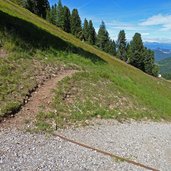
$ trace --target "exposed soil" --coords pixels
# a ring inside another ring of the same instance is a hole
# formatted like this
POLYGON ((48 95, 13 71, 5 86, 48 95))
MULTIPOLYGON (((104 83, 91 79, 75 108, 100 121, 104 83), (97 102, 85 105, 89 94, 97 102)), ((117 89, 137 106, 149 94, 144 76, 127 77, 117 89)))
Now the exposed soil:
POLYGON ((36 91, 32 93, 30 98, 28 99, 28 103, 25 104, 18 113, 14 116, 10 118, 5 119, 0 123, 0 127, 1 129, 8 128, 19 128, 19 129, 23 128, 26 124, 28 122, 34 122, 36 114, 39 112, 40 107, 43 107, 44 111, 49 111, 52 100, 53 94, 53 89, 56 88, 58 82, 62 80, 62 79, 75 73, 77 71, 71 70, 65 70, 58 72, 58 74, 52 78, 44 82, 42 86, 38 88, 37 89, 36 91))
POLYGON ((7 56, 7 51, 3 50, 5 49, 0 48, 0 58, 3 58, 7 56))

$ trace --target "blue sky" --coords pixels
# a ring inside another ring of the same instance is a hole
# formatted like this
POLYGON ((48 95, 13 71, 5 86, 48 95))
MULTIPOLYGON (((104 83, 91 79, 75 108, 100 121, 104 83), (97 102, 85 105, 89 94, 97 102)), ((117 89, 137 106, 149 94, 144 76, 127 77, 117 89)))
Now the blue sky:
MULTIPOLYGON (((62 0, 63 5, 67 6, 72 10, 73 8, 77 8, 81 17, 82 21, 86 18, 93 20, 94 26, 97 31, 102 20, 104 21, 112 39, 116 40, 118 33, 121 29, 124 29, 126 33, 127 39, 130 40, 133 36, 136 31, 142 34, 143 41, 154 42, 171 43, 171 0, 85 0, 62 0)), ((50 0, 51 5, 58 2, 58 0, 50 0)))

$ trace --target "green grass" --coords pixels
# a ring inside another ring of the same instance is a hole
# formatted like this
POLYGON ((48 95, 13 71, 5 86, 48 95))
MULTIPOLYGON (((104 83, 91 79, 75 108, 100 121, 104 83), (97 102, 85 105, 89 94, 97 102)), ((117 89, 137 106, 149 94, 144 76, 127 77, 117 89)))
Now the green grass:
POLYGON ((156 120, 163 119, 171 121, 171 83, 164 80, 152 77, 133 67, 101 51, 94 47, 82 42, 70 34, 66 33, 42 19, 22 8, 14 4, 7 0, 0 0, 0 28, 1 48, 5 49, 8 53, 8 57, 0 59, 0 100, 1 115, 9 111, 14 108, 18 108, 23 98, 36 83, 35 72, 41 74, 44 67, 49 65, 53 68, 62 66, 66 68, 73 68, 81 70, 71 78, 67 78, 61 81, 55 93, 52 109, 52 117, 46 117, 42 119, 41 115, 46 116, 46 114, 37 114, 38 126, 42 129, 49 129, 51 123, 55 123, 60 126, 78 121, 86 120, 95 117, 123 119, 131 118, 138 119, 147 118, 156 120), (22 83, 22 89, 17 88, 22 83), (40 67, 36 67, 38 63, 40 67), (14 94, 17 94, 18 99, 14 94), (43 121, 46 122, 43 126, 43 121))

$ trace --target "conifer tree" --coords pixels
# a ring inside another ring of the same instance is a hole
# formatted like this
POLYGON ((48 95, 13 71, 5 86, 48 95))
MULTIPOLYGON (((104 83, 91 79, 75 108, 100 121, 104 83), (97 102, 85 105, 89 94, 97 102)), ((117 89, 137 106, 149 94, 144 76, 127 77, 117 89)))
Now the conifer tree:
POLYGON ((115 41, 110 39, 106 44, 106 46, 105 51, 110 54, 114 56, 116 55, 116 46, 115 41))
POLYGON ((153 71, 154 61, 154 52, 152 50, 145 48, 144 51, 144 55, 143 53, 144 59, 144 71, 149 74, 152 75, 153 75, 153 71))
POLYGON ((106 29, 105 23, 102 21, 102 22, 99 29, 97 37, 97 45, 101 50, 106 51, 106 48, 105 50, 106 47, 107 42, 108 44, 109 39, 109 35, 106 29))
POLYGON ((92 45, 94 45, 96 41, 96 34, 93 24, 92 20, 90 20, 88 24, 88 31, 89 33, 88 38, 88 42, 92 45))
POLYGON ((83 29, 83 34, 85 41, 88 41, 89 35, 89 24, 87 20, 87 19, 84 20, 83 29))
POLYGON ((144 67, 144 46, 141 38, 141 34, 137 33, 134 34, 136 35, 134 35, 132 40, 130 44, 130 64, 144 71, 145 70, 144 67))
POLYGON ((26 7, 27 9, 39 16, 43 18, 46 18, 46 14, 47 12, 50 8, 50 6, 48 0, 27 0, 26 7))
POLYGON ((50 22, 55 25, 57 25, 57 4, 53 4, 55 5, 52 5, 52 7, 50 11, 50 22))
POLYGON ((51 17, 52 19, 51 13, 51 9, 49 10, 47 10, 46 15, 46 20, 51 23, 51 17))
POLYGON ((127 53, 129 61, 130 64, 140 69, 148 74, 155 76, 158 76, 159 69, 157 65, 155 64, 154 53, 152 50, 148 49, 145 47, 144 46, 141 38, 141 34, 137 33, 136 32, 130 44, 128 44, 127 49, 127 53))
POLYGON ((82 33, 81 20, 77 9, 73 9, 71 17, 71 22, 70 20, 71 26, 71 33, 77 37, 80 38, 80 37, 82 33))
POLYGON ((117 57, 122 60, 127 61, 127 51, 126 53, 127 46, 125 32, 126 31, 122 30, 119 32, 117 43, 117 57))
POLYGON ((56 11, 57 9, 57 14, 56 18, 57 16, 56 21, 56 25, 61 28, 65 27, 64 26, 64 19, 63 6, 61 0, 59 0, 57 6, 56 11))
POLYGON ((71 16, 69 8, 66 6, 63 7, 64 23, 63 26, 63 30, 69 33, 71 32, 70 19, 71 16))

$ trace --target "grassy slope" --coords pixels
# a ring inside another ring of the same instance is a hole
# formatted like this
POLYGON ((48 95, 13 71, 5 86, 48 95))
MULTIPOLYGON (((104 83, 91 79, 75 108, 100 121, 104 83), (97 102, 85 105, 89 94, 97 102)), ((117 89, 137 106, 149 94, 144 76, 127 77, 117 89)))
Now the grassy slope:
MULTIPOLYGON (((20 32, 15 31, 15 41, 11 32, 2 30, 2 39, 4 39, 3 47, 9 51, 12 57, 15 53, 21 57, 18 58, 22 61, 21 52, 30 57, 46 63, 43 56, 47 57, 51 63, 55 61, 58 65, 65 64, 66 66, 75 65, 80 66, 85 72, 76 74, 72 79, 68 78, 61 82, 60 87, 56 92, 53 109, 57 109, 53 114, 54 116, 57 111, 56 121, 66 118, 69 120, 86 119, 100 114, 103 117, 112 117, 116 118, 120 117, 124 117, 142 118, 142 117, 171 119, 171 84, 165 81, 147 75, 139 70, 120 61, 94 47, 80 41, 73 36, 66 33, 26 10, 6 0, 0 0, 0 10, 4 16, 8 14, 6 17, 11 20, 9 25, 20 28, 20 32), (31 40, 22 32, 22 28, 30 34, 31 40), (64 100, 62 98, 69 92, 69 97, 64 100), (109 63, 109 65, 102 61, 98 61, 99 58, 109 63), (7 34, 8 39, 4 38, 7 34), (47 42, 48 47, 44 46, 47 42), (28 31, 32 29, 32 33, 28 31), (34 36, 34 41, 32 40, 34 36)), ((11 59, 9 57, 8 62, 1 58, 1 63, 4 62, 9 66, 8 64, 11 59)), ((41 119, 52 117, 52 114, 44 114, 45 116, 41 119)), ((12 84, 13 86, 18 78, 17 76, 12 84)), ((3 79, 6 79, 8 74, 4 74, 3 79)), ((14 63, 19 60, 14 58, 14 63)), ((13 78, 14 73, 11 73, 11 77, 13 78)), ((4 86, 4 81, 0 85, 4 86)), ((11 87, 11 82, 7 84, 11 87)), ((11 91, 15 92, 15 89, 11 91)), ((5 103, 8 100, 4 100, 5 103)))

